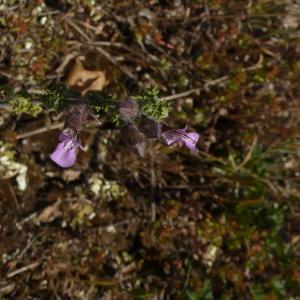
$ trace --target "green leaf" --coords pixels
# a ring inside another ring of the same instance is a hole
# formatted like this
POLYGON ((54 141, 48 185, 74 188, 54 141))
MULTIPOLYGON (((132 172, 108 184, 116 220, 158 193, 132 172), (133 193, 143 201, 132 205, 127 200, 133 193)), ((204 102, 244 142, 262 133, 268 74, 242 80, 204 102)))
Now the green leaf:
POLYGON ((141 111, 148 116, 151 117, 157 121, 159 121, 163 119, 168 117, 170 108, 170 104, 169 102, 164 100, 158 96, 159 92, 159 90, 157 86, 153 86, 152 88, 145 90, 142 91, 138 94, 132 97, 139 102, 140 109, 141 111))

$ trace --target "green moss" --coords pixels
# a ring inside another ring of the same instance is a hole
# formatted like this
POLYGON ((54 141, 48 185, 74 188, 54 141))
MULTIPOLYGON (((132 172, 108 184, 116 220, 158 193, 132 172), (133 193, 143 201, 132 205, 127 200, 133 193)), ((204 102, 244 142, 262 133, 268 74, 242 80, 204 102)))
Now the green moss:
POLYGON ((257 84, 261 84, 265 82, 266 80, 266 76, 263 74, 256 74, 252 77, 252 81, 257 84))
POLYGON ((42 110, 42 107, 38 104, 34 104, 30 99, 28 96, 21 95, 17 94, 18 95, 13 96, 9 102, 11 106, 13 111, 17 114, 20 114, 25 113, 33 116, 37 116, 42 110))
POLYGON ((168 117, 170 108, 170 103, 166 101, 159 97, 159 90, 157 86, 153 86, 152 88, 145 90, 141 91, 140 93, 132 97, 138 101, 140 108, 141 111, 150 117, 151 117, 158 121, 168 117))
POLYGON ((165 58, 163 58, 160 62, 160 69, 163 71, 169 71, 171 69, 172 65, 172 63, 168 60, 165 58))
POLYGON ((67 98, 71 93, 69 89, 63 84, 58 84, 60 85, 56 85, 51 88, 47 89, 45 94, 43 95, 42 100, 43 103, 45 107, 49 109, 53 109, 57 111, 61 111, 65 108, 67 104, 66 102, 67 98))
POLYGON ((102 91, 90 91, 86 96, 87 102, 90 107, 98 114, 105 118, 106 118, 106 120, 114 123, 119 126, 120 121, 120 117, 118 112, 117 105, 116 101, 110 96, 104 92, 102 91))

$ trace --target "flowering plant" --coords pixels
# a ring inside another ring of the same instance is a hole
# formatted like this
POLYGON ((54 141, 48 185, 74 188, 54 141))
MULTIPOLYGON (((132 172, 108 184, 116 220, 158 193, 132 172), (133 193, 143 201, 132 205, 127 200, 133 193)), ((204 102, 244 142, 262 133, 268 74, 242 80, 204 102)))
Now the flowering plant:
POLYGON ((80 141, 80 133, 84 126, 92 122, 100 117, 105 118, 120 127, 120 133, 132 154, 143 158, 146 154, 147 145, 149 141, 158 141, 167 146, 175 144, 180 146, 184 146, 193 152, 197 152, 197 143, 200 137, 198 133, 187 130, 187 126, 182 129, 177 129, 171 128, 162 121, 169 115, 170 103, 159 97, 157 87, 152 88, 120 102, 114 100, 103 92, 92 91, 86 94, 83 98, 63 85, 58 85, 46 91, 41 100, 42 101, 31 101, 25 97, 15 97, 10 101, 16 112, 21 113, 29 111, 39 112, 41 108, 40 104, 48 109, 63 112, 65 123, 64 129, 60 135, 58 144, 50 156, 51 160, 61 167, 66 168, 70 167, 75 164, 79 149, 85 150, 80 141))

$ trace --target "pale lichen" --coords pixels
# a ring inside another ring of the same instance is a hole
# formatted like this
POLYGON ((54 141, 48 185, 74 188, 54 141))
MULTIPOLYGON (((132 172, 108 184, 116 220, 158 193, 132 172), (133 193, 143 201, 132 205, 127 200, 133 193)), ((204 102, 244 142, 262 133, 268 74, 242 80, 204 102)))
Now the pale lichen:
POLYGON ((102 198, 104 198, 110 201, 114 200, 126 195, 127 191, 126 188, 120 185, 115 181, 112 181, 106 180, 102 174, 94 173, 89 180, 90 190, 96 195, 102 198))
POLYGON ((219 252, 219 248, 215 245, 211 244, 212 245, 209 245, 206 251, 203 255, 203 263, 207 266, 211 268, 217 257, 219 252))
POLYGON ((18 188, 21 191, 25 191, 27 187, 27 179, 28 167, 24 164, 15 161, 15 152, 12 150, 12 146, 9 144, 5 144, 4 142, 0 141, 0 177, 5 178, 11 178, 15 176, 16 176, 16 180, 18 188))

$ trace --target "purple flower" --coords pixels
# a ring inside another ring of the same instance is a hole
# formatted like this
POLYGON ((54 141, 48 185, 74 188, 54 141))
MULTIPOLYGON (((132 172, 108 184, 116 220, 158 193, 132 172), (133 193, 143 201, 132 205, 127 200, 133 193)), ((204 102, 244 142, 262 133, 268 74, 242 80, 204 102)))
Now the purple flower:
POLYGON ((178 143, 185 146, 190 149, 190 150, 195 152, 198 151, 196 147, 196 145, 200 137, 199 133, 193 132, 187 132, 187 127, 186 127, 182 129, 175 129, 164 132, 161 136, 163 141, 168 145, 175 144, 173 143, 178 143))
POLYGON ((53 153, 49 156, 55 163, 64 168, 67 168, 71 166, 75 163, 78 149, 78 147, 82 149, 82 146, 79 139, 78 133, 74 130, 70 128, 66 128, 68 129, 63 130, 59 137, 60 142, 57 146, 53 153))

